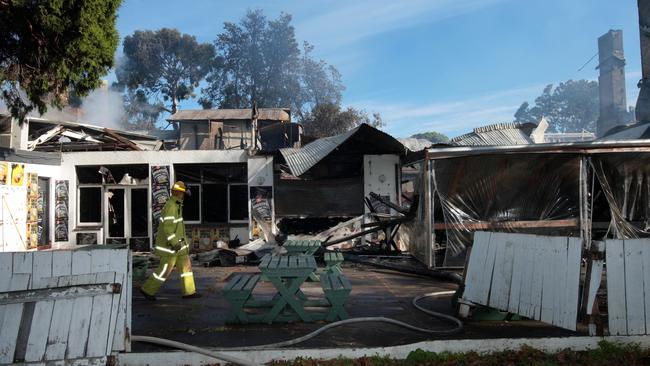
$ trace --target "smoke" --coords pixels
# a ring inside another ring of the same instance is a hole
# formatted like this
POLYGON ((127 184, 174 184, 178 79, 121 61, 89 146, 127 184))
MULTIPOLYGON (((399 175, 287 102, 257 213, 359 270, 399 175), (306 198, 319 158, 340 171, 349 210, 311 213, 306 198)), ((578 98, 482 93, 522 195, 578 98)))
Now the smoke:
MULTIPOLYGON (((109 88, 106 80, 101 87, 90 92, 89 95, 81 99, 81 106, 77 108, 68 105, 61 110, 48 104, 48 109, 46 113, 41 115, 35 110, 28 114, 32 117, 36 117, 56 121, 75 122, 116 129, 125 129, 124 122, 126 118, 126 113, 122 94, 109 88)), ((3 99, 0 97, 0 113, 8 113, 8 109, 3 99)), ((26 100, 26 96, 22 96, 26 100)))
POLYGON ((80 116, 80 122, 116 129, 124 129, 123 122, 125 118, 125 111, 122 96, 122 94, 113 90, 103 88, 94 90, 86 97, 82 101, 80 116))
POLYGON ((48 111, 39 118, 82 123, 115 129, 124 129, 123 121, 125 117, 125 113, 122 96, 120 93, 103 86, 103 87, 94 90, 81 100, 81 106, 78 108, 67 106, 60 110, 54 107, 48 107, 48 111))

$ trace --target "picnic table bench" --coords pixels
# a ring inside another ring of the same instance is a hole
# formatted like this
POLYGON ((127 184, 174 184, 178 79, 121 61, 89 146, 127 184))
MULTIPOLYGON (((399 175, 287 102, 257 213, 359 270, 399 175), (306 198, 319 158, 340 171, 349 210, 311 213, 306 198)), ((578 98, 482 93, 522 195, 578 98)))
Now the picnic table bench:
POLYGON ((324 260, 326 264, 325 273, 336 274, 342 275, 341 263, 344 261, 343 253, 339 252, 328 251, 324 253, 324 260))
POLYGON ((253 290, 259 281, 260 274, 237 274, 233 276, 223 289, 224 297, 231 303, 231 310, 227 318, 227 322, 251 323, 258 322, 266 323, 299 321, 308 322, 320 320, 328 320, 343 319, 348 316, 343 307, 351 290, 351 286, 347 278, 339 274, 324 274, 319 281, 325 295, 324 299, 309 299, 299 288, 316 269, 316 263, 313 256, 303 255, 297 255, 275 256, 267 255, 262 260, 259 266, 262 275, 266 277, 273 285, 277 292, 271 300, 259 300, 253 296, 253 290), (314 307, 326 308, 326 311, 309 311, 305 309, 314 307), (246 309, 261 309, 261 312, 253 313, 246 312, 246 309))
POLYGON ((350 294, 352 287, 348 279, 343 274, 335 274, 325 273, 320 276, 320 282, 327 299, 331 305, 330 309, 325 318, 326 321, 344 320, 349 317, 344 307, 345 302, 350 294))
POLYGON ((245 303, 251 298, 252 290, 256 285, 260 278, 259 274, 242 273, 240 274, 235 274, 226 285, 223 290, 223 295, 231 304, 231 310, 225 321, 228 323, 238 322, 245 323, 249 322, 248 315, 244 310, 245 303))

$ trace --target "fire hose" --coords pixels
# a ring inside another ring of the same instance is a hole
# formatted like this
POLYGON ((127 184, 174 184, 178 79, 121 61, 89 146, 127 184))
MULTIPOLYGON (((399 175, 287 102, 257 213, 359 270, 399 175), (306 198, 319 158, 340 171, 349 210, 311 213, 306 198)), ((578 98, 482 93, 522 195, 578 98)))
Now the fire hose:
MULTIPOLYGON (((419 327, 393 319, 384 317, 361 317, 348 319, 335 322, 324 326, 306 335, 293 339, 281 342, 263 345, 243 347, 237 347, 218 349, 221 351, 231 351, 254 350, 271 349, 295 345, 306 341, 313 338, 330 329, 349 324, 369 322, 381 322, 396 325, 411 330, 419 332, 446 336, 460 333, 463 329, 463 324, 458 318, 445 314, 426 309, 419 305, 418 301, 425 298, 447 295, 455 293, 455 291, 440 291, 425 294, 415 297, 412 301, 412 305, 417 309, 429 315, 455 324, 453 328, 440 330, 423 328, 419 327)), ((155 344, 201 354, 209 357, 243 366, 258 365, 249 361, 218 352, 175 341, 155 337, 141 336, 133 335, 130 340, 137 342, 143 342, 155 344)))

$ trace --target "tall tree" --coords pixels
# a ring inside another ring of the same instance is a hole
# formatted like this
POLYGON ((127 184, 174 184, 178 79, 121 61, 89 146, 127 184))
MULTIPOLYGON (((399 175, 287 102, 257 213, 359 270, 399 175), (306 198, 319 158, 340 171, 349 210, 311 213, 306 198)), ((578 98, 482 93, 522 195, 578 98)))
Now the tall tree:
POLYGON ((261 10, 248 12, 238 24, 228 22, 224 23, 224 32, 218 35, 215 44, 218 54, 214 67, 207 78, 208 87, 203 90, 203 96, 200 101, 204 108, 220 107, 225 108, 250 108, 254 99, 259 107, 290 107, 300 121, 316 104, 340 103, 343 88, 340 75, 336 69, 323 61, 315 61, 310 54, 314 47, 304 42, 302 51, 298 46, 290 15, 282 14, 276 19, 268 20, 261 10))
POLYGON ((12 115, 23 120, 29 112, 36 108, 41 115, 47 111, 47 104, 62 109, 68 93, 68 88, 72 87, 77 95, 84 96, 100 85, 102 76, 106 74, 113 64, 114 53, 117 47, 119 37, 115 27, 116 13, 121 0, 42 0, 38 1, 0 0, 0 86, 3 98, 12 115))
POLYGON ((160 101, 156 101, 153 105, 142 90, 128 90, 123 94, 124 108, 124 120, 120 123, 128 130, 151 131, 155 129, 159 117, 165 109, 164 104, 160 101))
POLYGON ((161 112, 176 113, 179 103, 194 96, 194 90, 209 71, 215 56, 214 47, 208 43, 199 43, 194 36, 182 34, 176 29, 165 28, 155 31, 135 31, 133 35, 125 37, 123 45, 124 57, 116 69, 117 85, 127 89, 134 96, 139 96, 138 103, 144 103, 143 95, 148 103, 147 108, 159 108, 161 112))
POLYGON ((368 124, 376 128, 380 128, 384 126, 381 116, 376 112, 371 119, 364 110, 361 110, 350 107, 344 110, 337 104, 327 103, 329 104, 318 104, 307 114, 302 122, 306 135, 319 138, 343 133, 364 123, 368 124))
POLYGON ((581 132, 585 131, 594 132, 599 114, 598 82, 594 81, 582 80, 568 80, 553 88, 552 84, 547 85, 543 90, 542 94, 535 99, 535 105, 531 107, 527 102, 522 103, 514 116, 516 122, 529 122, 538 123, 543 115, 549 123, 549 132, 581 132))

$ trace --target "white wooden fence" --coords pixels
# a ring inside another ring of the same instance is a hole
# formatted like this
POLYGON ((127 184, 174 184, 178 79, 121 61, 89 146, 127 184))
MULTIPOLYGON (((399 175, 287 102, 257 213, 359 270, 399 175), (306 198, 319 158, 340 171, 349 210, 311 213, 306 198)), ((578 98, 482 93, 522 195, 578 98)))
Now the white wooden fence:
POLYGON ((609 331, 611 335, 638 335, 650 333, 650 239, 632 239, 618 240, 608 239, 605 243, 605 249, 609 331))
POLYGON ((116 351, 128 351, 130 347, 131 295, 130 255, 127 249, 100 248, 88 249, 34 252, 0 253, 0 364, 9 364, 17 362, 33 363, 62 360, 68 362, 81 361, 85 364, 106 364, 106 357, 116 351))
POLYGON ((467 270, 463 299, 474 303, 488 306, 572 330, 576 330, 579 295, 581 244, 581 238, 543 236, 508 233, 476 232, 467 270))

